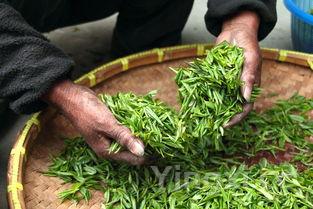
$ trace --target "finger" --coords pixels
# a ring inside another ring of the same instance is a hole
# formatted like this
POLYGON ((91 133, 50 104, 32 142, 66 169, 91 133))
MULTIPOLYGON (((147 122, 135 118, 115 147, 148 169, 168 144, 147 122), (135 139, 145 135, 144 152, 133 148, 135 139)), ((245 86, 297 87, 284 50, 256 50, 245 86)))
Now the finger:
POLYGON ((260 56, 258 52, 252 51, 247 51, 243 54, 245 54, 245 60, 242 73, 241 75, 241 79, 244 83, 244 84, 241 89, 243 97, 244 97, 247 102, 249 102, 251 97, 252 90, 256 82, 257 78, 259 74, 258 70, 260 65, 260 56))
POLYGON ((243 108, 243 112, 239 113, 232 117, 230 121, 225 125, 224 124, 224 128, 229 128, 235 125, 243 120, 249 113, 252 109, 253 108, 253 104, 251 103, 247 103, 249 104, 245 104, 243 108))
POLYGON ((255 81, 255 85, 259 87, 261 84, 261 77, 262 63, 262 59, 260 59, 257 70, 255 81))
POLYGON ((86 138, 86 142, 97 155, 97 156, 102 157, 108 155, 109 150, 111 142, 109 139, 104 136, 98 137, 100 136, 92 136, 94 137, 90 137, 86 138))
POLYGON ((125 147, 132 153, 138 156, 143 156, 144 154, 144 145, 142 141, 138 138, 133 135, 129 129, 117 123, 110 127, 109 131, 106 131, 106 134, 111 138, 115 140, 121 145, 125 147))
POLYGON ((249 102, 254 84, 255 82, 257 70, 257 63, 255 60, 248 57, 246 57, 246 60, 244 64, 243 70, 241 75, 241 79, 243 82, 244 83, 241 89, 243 97, 245 98, 245 100, 249 102))
POLYGON ((105 158, 112 159, 112 160, 124 162, 133 165, 143 165, 145 163, 145 159, 144 157, 140 157, 133 154, 128 151, 123 151, 105 156, 105 158))
POLYGON ((127 151, 123 151, 116 153, 109 154, 109 149, 111 142, 107 137, 103 136, 100 137, 96 137, 91 140, 86 140, 86 141, 90 147, 91 147, 98 157, 108 159, 125 162, 128 163, 132 165, 141 165, 145 162, 145 158, 143 157, 139 157, 127 151))

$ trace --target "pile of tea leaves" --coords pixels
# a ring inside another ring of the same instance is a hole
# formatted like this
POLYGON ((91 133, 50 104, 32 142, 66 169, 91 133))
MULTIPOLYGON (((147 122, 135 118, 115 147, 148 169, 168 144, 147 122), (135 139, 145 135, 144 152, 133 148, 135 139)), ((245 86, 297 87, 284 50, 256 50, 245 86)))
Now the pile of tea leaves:
MULTIPOLYGON (((60 199, 79 201, 83 199, 90 200, 92 189, 104 191, 103 208, 170 208, 252 208, 313 208, 313 145, 306 140, 313 135, 313 122, 308 116, 313 109, 313 100, 297 95, 287 100, 281 100, 272 108, 261 113, 252 112, 244 122, 230 129, 222 129, 232 116, 242 111, 244 100, 240 94, 241 81, 240 76, 243 60, 242 50, 226 43, 222 43, 208 52, 207 58, 197 59, 186 68, 175 69, 181 107, 180 111, 176 112, 165 104, 153 98, 154 92, 141 97, 130 93, 120 93, 114 96, 100 95, 99 98, 108 106, 120 123, 126 126, 147 145, 146 154, 159 156, 158 162, 151 166, 132 166, 98 158, 81 137, 65 140, 66 147, 59 156, 54 157, 46 175, 58 177, 71 184, 71 188, 59 194, 60 199), (275 159, 279 159, 279 153, 284 151, 288 147, 292 147, 291 157, 275 164, 268 163, 259 153, 265 153, 275 159)), ((112 144, 110 151, 115 152, 121 149, 118 144, 112 144)))
POLYGON ((278 165, 269 164, 266 160, 262 160, 258 163, 249 167, 237 160, 228 161, 227 159, 214 157, 211 162, 202 162, 204 166, 195 165, 195 168, 184 163, 178 164, 170 162, 166 165, 139 167, 134 167, 124 164, 120 164, 96 158, 94 154, 86 145, 82 138, 77 138, 66 141, 67 146, 65 151, 58 157, 54 159, 53 163, 47 175, 60 177, 66 182, 73 183, 71 188, 59 194, 60 198, 79 201, 82 197, 87 201, 91 196, 90 189, 96 189, 104 192, 104 208, 229 208, 313 208, 313 168, 300 172, 292 163, 285 163, 278 165))

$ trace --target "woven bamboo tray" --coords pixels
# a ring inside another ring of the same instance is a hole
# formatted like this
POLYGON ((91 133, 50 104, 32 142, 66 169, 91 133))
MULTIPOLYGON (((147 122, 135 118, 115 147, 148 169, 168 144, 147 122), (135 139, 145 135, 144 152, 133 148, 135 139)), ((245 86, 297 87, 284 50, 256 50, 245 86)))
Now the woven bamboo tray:
MULTIPOLYGON (((94 209, 99 208, 103 198, 101 192, 93 191, 93 197, 89 203, 82 201, 77 205, 69 201, 62 203, 57 197, 57 193, 71 186, 56 178, 44 176, 42 172, 46 171, 49 164, 51 155, 56 155, 64 146, 61 138, 65 136, 71 137, 79 134, 64 117, 51 107, 41 112, 34 114, 17 136, 15 144, 11 152, 8 168, 8 201, 11 209, 60 209, 67 208, 94 209)), ((98 93, 105 92, 111 94, 130 91, 139 94, 144 94, 151 90, 158 89, 158 97, 169 104, 177 107, 177 90, 173 78, 174 74, 168 68, 182 65, 196 57, 203 56, 206 50, 213 46, 208 44, 195 44, 168 48, 156 49, 122 58, 99 67, 74 82, 90 87, 98 93)), ((302 95, 313 98, 313 55, 284 50, 270 49, 262 49, 263 62, 261 87, 264 89, 262 95, 255 104, 255 109, 260 110, 267 108, 277 99, 290 97, 296 90, 302 95)))

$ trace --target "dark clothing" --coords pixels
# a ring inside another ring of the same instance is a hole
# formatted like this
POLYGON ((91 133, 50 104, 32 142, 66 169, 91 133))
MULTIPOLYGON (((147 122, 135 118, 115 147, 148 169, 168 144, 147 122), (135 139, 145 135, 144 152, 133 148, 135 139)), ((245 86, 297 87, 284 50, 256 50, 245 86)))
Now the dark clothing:
MULTIPOLYGON (((19 113, 30 113, 41 109, 44 104, 39 98, 57 80, 66 78, 74 62, 58 48, 50 44, 48 40, 37 31, 46 32, 56 28, 96 20, 107 17, 117 12, 119 13, 117 23, 113 33, 112 48, 112 53, 119 56, 153 48, 178 44, 181 40, 181 33, 192 8, 193 0, 94 0, 90 1, 82 0, 43 0, 37 1, 33 0, 16 0, 6 1, 0 0, 0 97, 9 99, 11 109, 19 113)), ((261 16, 259 39, 264 38, 274 27, 276 20, 276 0, 208 0, 208 11, 205 17, 207 29, 217 36, 221 29, 222 21, 230 15, 242 9, 254 10, 261 16)))
POLYGON ((9 99, 10 104, 10 108, 16 112, 21 113, 30 113, 39 110, 44 104, 39 98, 55 81, 66 77, 68 73, 73 65, 73 61, 60 50, 54 46, 40 33, 27 24, 19 13, 12 8, 4 4, 0 4, 0 97, 9 99))
POLYGON ((276 0, 208 0, 208 10, 205 16, 205 20, 207 28, 213 35, 217 36, 221 31, 222 24, 225 18, 229 17, 229 16, 234 14, 239 11, 244 10, 250 10, 254 11, 260 15, 261 19, 258 36, 259 40, 264 39, 271 31, 274 27, 277 19, 276 6, 276 0))

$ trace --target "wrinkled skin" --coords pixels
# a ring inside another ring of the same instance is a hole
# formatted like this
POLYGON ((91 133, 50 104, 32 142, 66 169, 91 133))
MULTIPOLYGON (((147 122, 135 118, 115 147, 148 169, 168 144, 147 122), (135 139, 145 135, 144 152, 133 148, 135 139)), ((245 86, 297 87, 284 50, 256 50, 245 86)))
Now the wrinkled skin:
POLYGON ((43 96, 44 100, 56 107, 63 113, 84 137, 89 146, 93 149, 98 156, 103 158, 126 162, 133 165, 139 165, 144 163, 144 146, 141 140, 132 135, 131 131, 127 128, 119 124, 118 122, 110 111, 97 97, 94 92, 87 88, 74 84, 70 81, 61 81, 52 87, 47 94, 43 96), (113 154, 109 154, 108 150, 112 140, 116 140, 120 144, 129 150, 113 154))
MULTIPOLYGON (((94 92, 87 88, 75 84, 68 80, 64 80, 55 84, 46 94, 42 96, 43 100, 59 109, 62 112, 84 137, 89 146, 93 149, 98 156, 103 158, 126 162, 133 165, 141 165, 147 161, 144 157, 144 146, 141 140, 132 135, 131 131, 127 128, 119 124, 116 119, 110 111, 97 97, 94 92), (115 140, 127 149, 118 153, 110 154, 108 151, 110 145, 113 140, 115 140)), ((259 82, 260 74, 259 68, 261 65, 261 59, 257 36, 259 21, 258 17, 254 12, 245 11, 237 14, 224 22, 222 31, 215 43, 219 43, 225 40, 245 49, 245 60, 243 72, 241 78, 245 83, 242 89, 242 93, 247 102, 243 112, 233 117, 230 122, 225 126, 229 127, 239 122, 252 110, 252 104, 248 103, 250 98, 253 85, 259 82)))
POLYGON ((256 13, 249 11, 244 11, 235 15, 223 23, 222 31, 216 40, 216 44, 220 43, 226 40, 227 41, 232 44, 234 44, 244 49, 244 53, 245 59, 241 79, 244 83, 244 84, 241 90, 242 94, 246 101, 246 103, 243 108, 243 112, 236 115, 227 123, 225 127, 230 127, 238 123, 245 118, 252 109, 253 108, 253 104, 249 102, 251 95, 252 90, 254 85, 260 85, 261 67, 261 55, 258 40, 259 17, 256 13))

